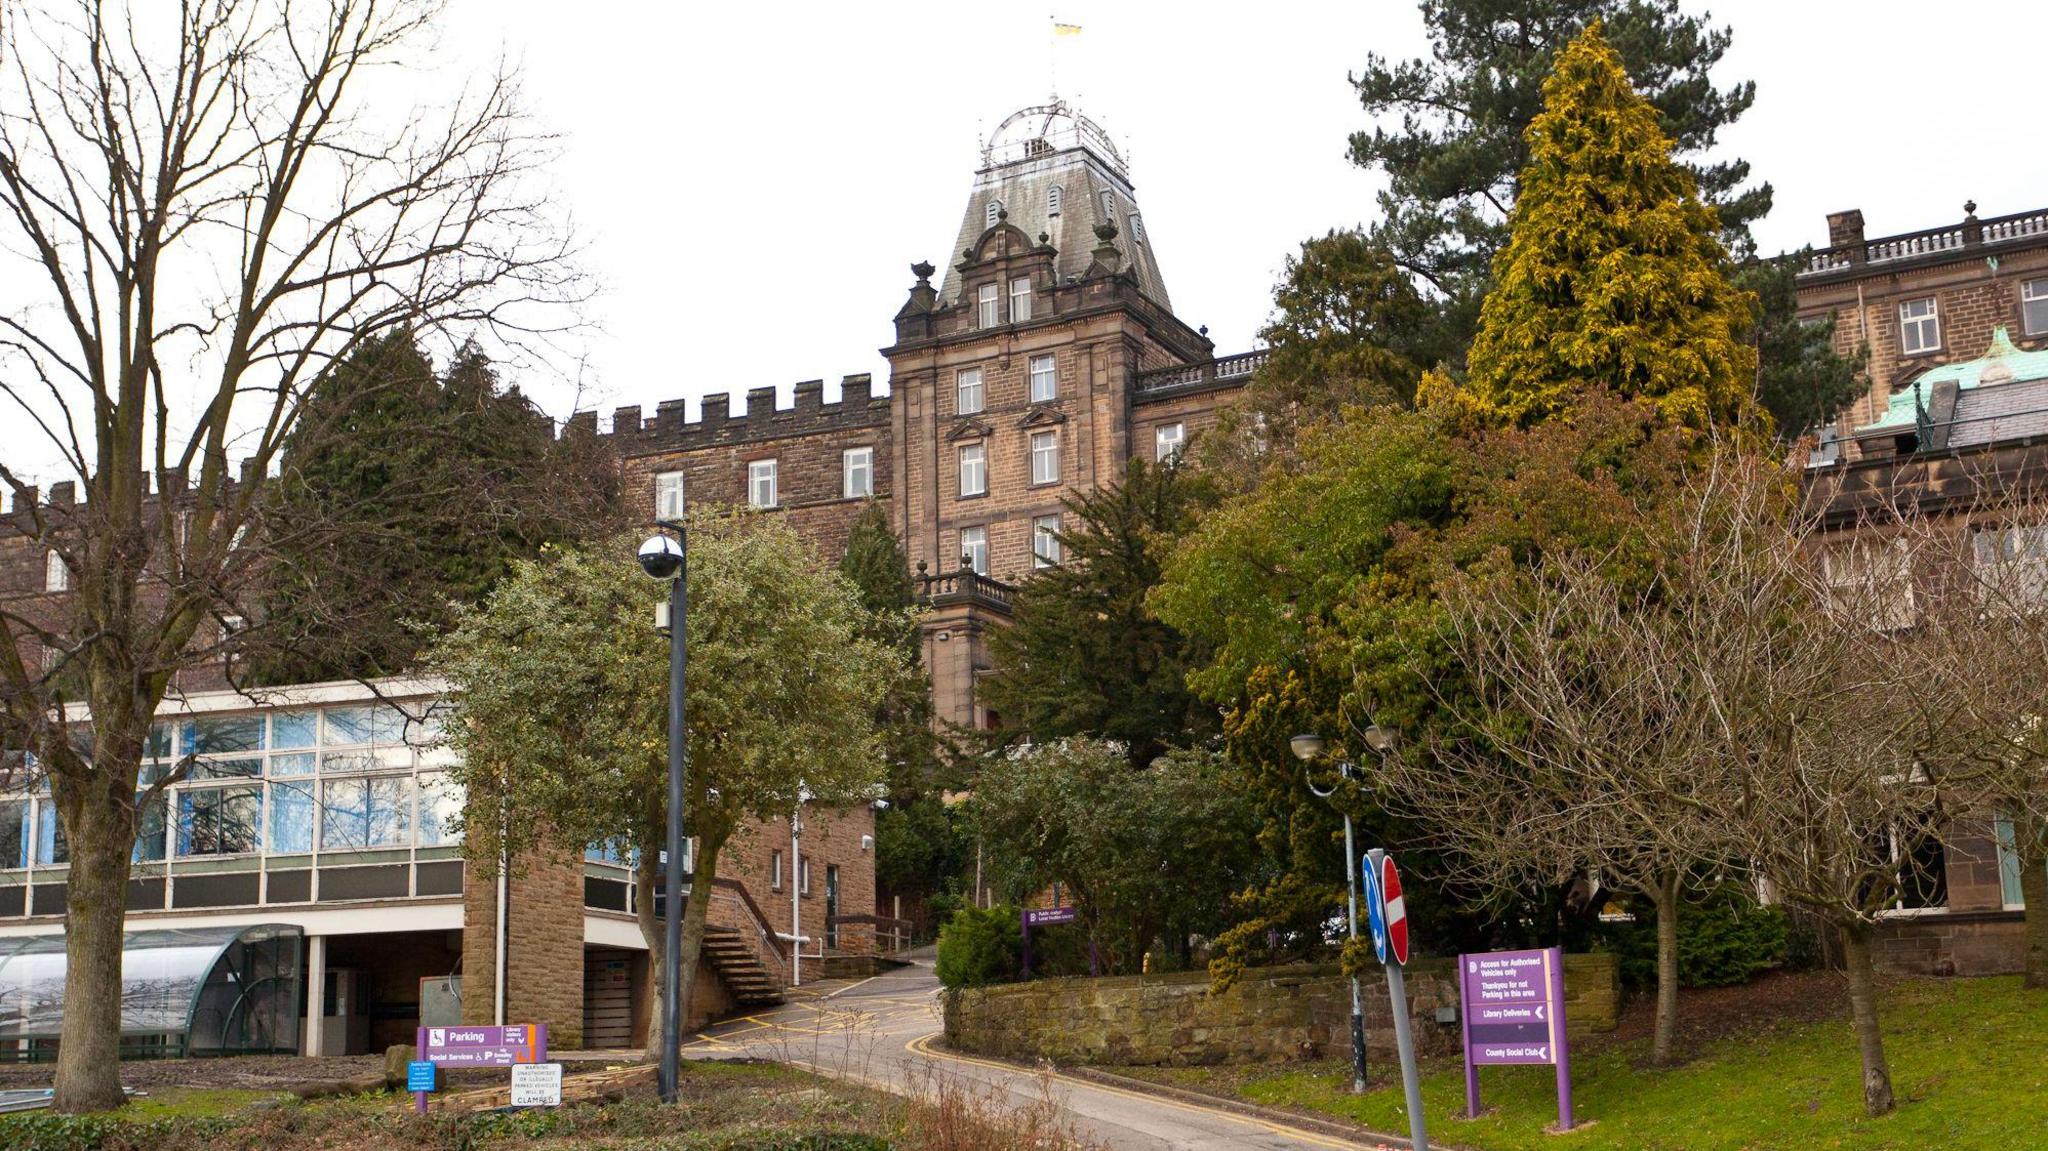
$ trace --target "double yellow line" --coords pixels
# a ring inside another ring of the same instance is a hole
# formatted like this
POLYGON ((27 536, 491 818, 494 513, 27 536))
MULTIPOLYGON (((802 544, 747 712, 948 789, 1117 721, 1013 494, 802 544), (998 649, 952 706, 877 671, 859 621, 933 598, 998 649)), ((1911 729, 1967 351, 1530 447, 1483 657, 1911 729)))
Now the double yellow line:
MULTIPOLYGON (((1154 1105, 1225 1120, 1308 1143, 1315 1146, 1350 1151, 1372 1146, 1261 1119, 1226 1109, 1206 1107, 1168 1097, 1111 1086, 1092 1080, 1063 1074, 1055 1070, 1050 1073, 1052 1077, 1070 1085, 1154 1105)), ((981 1059, 936 1050, 929 1045, 939 1036, 928 1034, 911 1040, 905 1045, 908 1052, 932 1059, 989 1068, 1013 1074, 1030 1074, 1013 1064, 981 1059)))

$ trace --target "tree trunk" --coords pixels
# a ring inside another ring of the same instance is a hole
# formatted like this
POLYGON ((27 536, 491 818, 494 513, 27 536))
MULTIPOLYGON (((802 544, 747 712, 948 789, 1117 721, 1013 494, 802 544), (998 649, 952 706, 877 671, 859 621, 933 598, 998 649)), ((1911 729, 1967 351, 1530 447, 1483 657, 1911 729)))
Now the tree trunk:
POLYGON ((1655 1017, 1651 1061, 1655 1066, 1667 1066, 1673 1063, 1678 1006, 1679 966, 1678 945, 1679 895, 1680 876, 1675 872, 1656 881, 1651 892, 1657 920, 1657 982, 1655 1017))
POLYGON ((1867 924, 1853 922, 1841 925, 1840 932, 1843 945, 1853 1022, 1862 1064, 1864 1102, 1867 1113, 1873 1117, 1889 1113, 1894 1107, 1892 1083, 1884 1051, 1878 1016, 1874 970, 1871 951, 1871 929, 1867 924))
POLYGON ((2022 897, 2025 905, 2023 932, 2023 986, 2032 989, 2048 989, 2048 830, 2038 818, 2024 815, 2014 820, 2014 843, 2020 871, 2022 897))
POLYGON ((116 765, 105 764, 74 777, 69 773, 53 776, 52 784, 67 838, 70 860, 66 901, 66 967, 64 1008, 52 1106, 55 1111, 73 1113, 108 1110, 124 1105, 119 1056, 125 902, 134 840, 133 801, 128 788, 112 789, 106 781, 121 774, 116 765))
POLYGON ((634 872, 636 920, 648 949, 650 968, 649 983, 650 993, 643 1004, 646 1021, 646 1051, 653 1052, 660 1051, 663 1023, 661 1006, 663 983, 665 976, 664 950, 665 946, 661 920, 655 916, 657 853, 642 850, 634 872))
MULTIPOLYGON (((695 870, 690 880, 691 896, 686 902, 681 931, 680 965, 681 987, 679 1000, 686 1031, 689 1006, 696 982, 709 904, 714 888, 717 862, 724 840, 707 835, 700 837, 694 862, 695 870)), ((792 970, 802 945, 794 940, 791 945, 792 970)))

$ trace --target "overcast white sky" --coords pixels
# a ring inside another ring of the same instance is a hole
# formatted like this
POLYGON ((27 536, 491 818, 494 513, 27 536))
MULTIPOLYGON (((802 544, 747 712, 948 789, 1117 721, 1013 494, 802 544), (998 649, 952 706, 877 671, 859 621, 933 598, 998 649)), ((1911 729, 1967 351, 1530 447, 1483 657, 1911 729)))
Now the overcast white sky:
MULTIPOLYGON (((578 365, 518 380, 554 414, 733 390, 825 377, 829 398, 844 373, 887 374, 881 355, 916 260, 947 261, 984 135, 1009 112, 1049 94, 1050 15, 1085 30, 1061 42, 1059 88, 1121 141, 1178 314, 1209 329, 1222 353, 1250 347, 1283 259, 1305 236, 1373 220, 1376 178, 1345 161, 1347 135, 1365 122, 1346 77, 1373 51, 1400 58, 1426 51, 1415 0, 1306 3, 815 4, 657 4, 604 0, 450 0, 440 62, 449 69, 484 64, 501 52, 522 64, 532 111, 563 138, 559 195, 587 244, 586 266, 602 286, 578 365)), ((2048 204, 2043 87, 2026 53, 2048 40, 2048 5, 2035 0, 1829 3, 1725 0, 1710 11, 1736 33, 1719 78, 1756 80, 1758 103, 1723 143, 1777 188, 1776 210, 1756 231, 1765 251, 1825 243, 1825 213, 1860 206, 1874 235, 1958 220, 1969 197, 1986 217, 2048 204)), ((0 429, 0 450, 13 459, 42 454, 19 426, 0 429)))

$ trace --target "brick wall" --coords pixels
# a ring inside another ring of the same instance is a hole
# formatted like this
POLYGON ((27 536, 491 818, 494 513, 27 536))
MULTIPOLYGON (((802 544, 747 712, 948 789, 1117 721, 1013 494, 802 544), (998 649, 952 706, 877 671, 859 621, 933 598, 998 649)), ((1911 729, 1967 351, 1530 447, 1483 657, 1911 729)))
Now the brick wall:
MULTIPOLYGON (((1263 1062, 1337 1054, 1349 1050, 1350 987, 1335 966, 1300 966, 1250 970, 1227 991, 1212 994, 1207 973, 1057 979, 947 992, 944 997, 945 1042, 955 1049, 1012 1058, 1049 1059, 1061 1063, 1123 1065, 1184 1065, 1263 1062)), ((1455 1053, 1461 1035, 1457 1022, 1437 1023, 1437 1008, 1458 1004, 1455 971, 1450 960, 1419 960, 1406 968, 1406 985, 1418 1047, 1423 1055, 1455 1053)), ((1572 1035, 1614 1029, 1618 1016, 1618 967, 1612 955, 1566 956, 1566 1018, 1572 1035)), ((1376 973, 1362 982, 1368 1051, 1377 1057, 1393 1054, 1391 1007, 1384 977, 1376 973)))

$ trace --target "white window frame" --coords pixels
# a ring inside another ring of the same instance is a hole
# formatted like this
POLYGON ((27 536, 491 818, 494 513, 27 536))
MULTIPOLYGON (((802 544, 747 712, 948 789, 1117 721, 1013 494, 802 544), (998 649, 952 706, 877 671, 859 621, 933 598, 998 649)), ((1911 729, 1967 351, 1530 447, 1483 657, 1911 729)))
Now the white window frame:
POLYGON ((811 893, 810 877, 811 873, 811 859, 809 855, 799 856, 797 867, 798 876, 797 880, 800 894, 808 897, 811 893))
POLYGON ((1057 398, 1057 364, 1055 355, 1048 353, 1030 357, 1028 364, 1028 391, 1030 403, 1051 402, 1057 398))
POLYGON ((782 851, 774 848, 771 852, 771 875, 770 890, 779 892, 783 890, 784 880, 784 856, 782 851))
POLYGON ((1930 296, 1901 302, 1898 306, 1901 354, 1918 355, 1941 351, 1942 345, 1938 297, 1930 296), (1915 310, 1923 305, 1927 308, 1924 313, 1915 310), (1930 325, 1932 330, 1931 338, 1926 334, 1930 325))
POLYGON ((981 412, 985 405, 984 373, 979 367, 961 369, 956 375, 956 399, 955 414, 964 416, 981 412))
POLYGON ((958 451, 958 495, 963 498, 987 495, 988 488, 987 457, 986 444, 979 442, 961 445, 958 451))
POLYGON ((1181 422, 1168 423, 1155 426, 1155 463, 1166 463, 1178 458, 1185 447, 1185 425, 1181 422))
POLYGON ((1020 323, 1028 321, 1032 318, 1032 284, 1029 277, 1017 277, 1010 280, 1009 292, 1010 319, 1012 323, 1020 323))
POLYGON ((2030 336, 2048 335, 2048 277, 2021 282, 2021 304, 2023 333, 2030 336), (2034 319, 2038 313, 2038 322, 2034 319))
POLYGON ((842 455, 842 488, 843 498, 851 499, 872 497, 874 490, 874 449, 870 445, 843 450, 842 455))
POLYGON ((1057 431, 1040 431, 1031 434, 1029 442, 1031 485, 1036 486, 1058 483, 1060 478, 1059 439, 1057 431))
POLYGON ((65 592, 71 590, 70 568, 58 551, 53 548, 46 553, 45 592, 65 592))
POLYGON ((1000 326, 1001 286, 993 281, 978 286, 977 328, 988 329, 1000 326))
POLYGON ((959 553, 965 557, 971 557, 969 565, 977 574, 987 576, 989 567, 989 547, 986 526, 974 526, 960 528, 958 532, 959 553))
POLYGON ((657 520, 674 521, 683 519, 685 508, 685 473, 681 471, 660 472, 654 477, 655 497, 655 515, 657 520))
POLYGON ((779 506, 779 475, 778 458, 751 460, 748 465, 748 502, 750 507, 757 509, 772 509, 779 506))
POLYGON ((1059 565, 1062 559, 1062 549, 1058 535, 1061 524, 1061 516, 1056 513, 1034 517, 1032 523, 1033 569, 1042 569, 1059 565))

